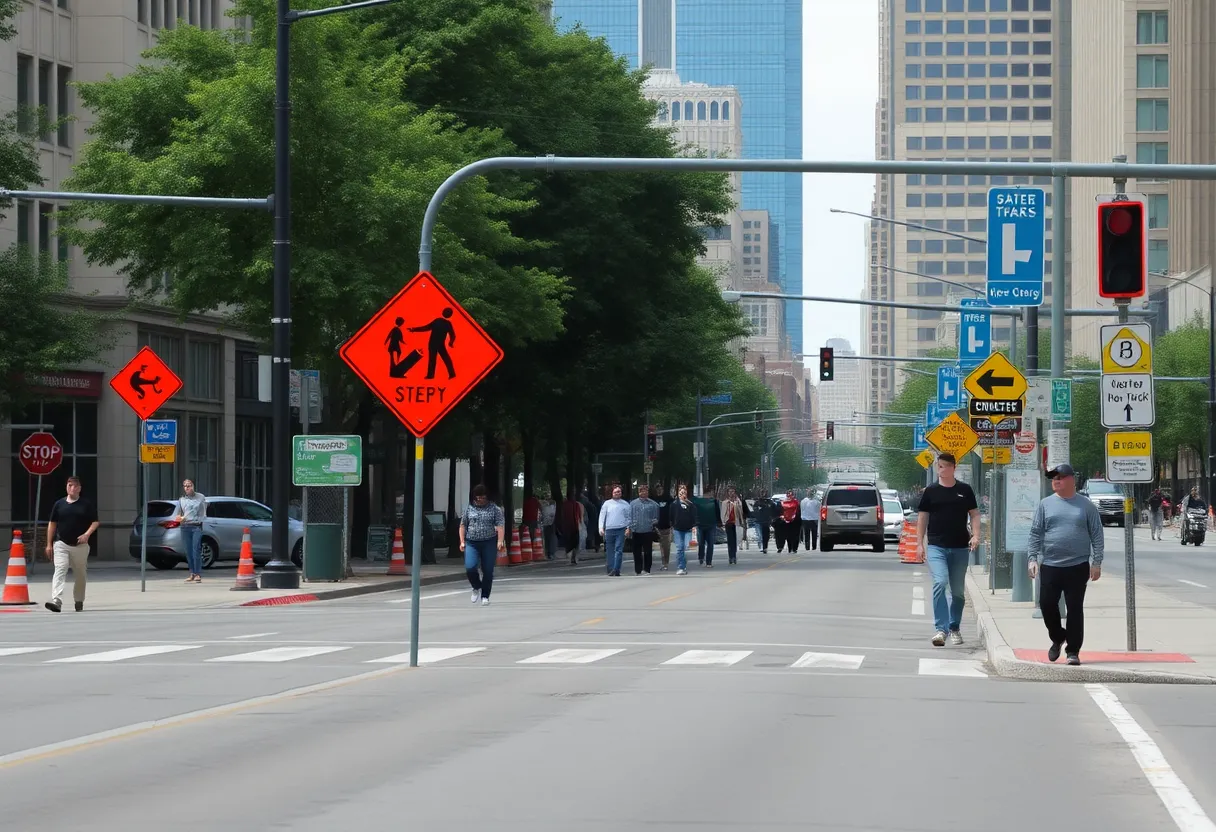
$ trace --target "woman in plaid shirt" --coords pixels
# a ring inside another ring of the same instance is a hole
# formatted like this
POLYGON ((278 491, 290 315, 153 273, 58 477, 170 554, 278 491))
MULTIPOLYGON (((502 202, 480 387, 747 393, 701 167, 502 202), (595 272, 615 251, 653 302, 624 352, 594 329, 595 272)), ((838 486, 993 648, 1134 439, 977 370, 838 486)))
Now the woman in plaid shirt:
POLYGON ((501 508, 489 500, 485 486, 480 484, 473 489, 473 501, 465 510, 459 529, 460 549, 464 554, 466 571, 472 590, 472 602, 477 603, 479 599, 483 606, 488 606, 497 554, 505 550, 505 517, 501 508))

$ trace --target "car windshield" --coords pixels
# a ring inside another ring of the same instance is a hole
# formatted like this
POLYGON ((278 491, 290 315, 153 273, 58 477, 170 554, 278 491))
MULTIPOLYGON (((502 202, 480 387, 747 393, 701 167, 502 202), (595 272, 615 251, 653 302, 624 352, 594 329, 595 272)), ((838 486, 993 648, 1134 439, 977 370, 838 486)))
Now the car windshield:
POLYGON ((1090 481, 1087 485, 1086 490, 1090 495, 1099 496, 1097 495, 1106 496, 1107 495, 1120 496, 1122 492, 1115 485, 1107 481, 1090 481))
POLYGON ((856 486, 831 489, 827 494, 826 505, 831 506, 873 507, 878 505, 878 494, 875 489, 856 486))
POLYGON ((903 510, 901 505, 898 501, 884 500, 883 507, 884 513, 889 517, 895 517, 902 516, 903 510))

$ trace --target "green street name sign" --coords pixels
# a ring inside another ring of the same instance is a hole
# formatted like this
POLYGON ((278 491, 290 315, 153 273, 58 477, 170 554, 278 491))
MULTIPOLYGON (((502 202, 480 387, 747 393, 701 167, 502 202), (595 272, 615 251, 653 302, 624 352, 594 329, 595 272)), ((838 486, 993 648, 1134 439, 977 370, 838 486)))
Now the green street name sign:
POLYGON ((294 485, 310 487, 341 486, 357 486, 361 484, 363 467, 362 438, 358 436, 307 435, 293 437, 293 453, 292 468, 294 485))

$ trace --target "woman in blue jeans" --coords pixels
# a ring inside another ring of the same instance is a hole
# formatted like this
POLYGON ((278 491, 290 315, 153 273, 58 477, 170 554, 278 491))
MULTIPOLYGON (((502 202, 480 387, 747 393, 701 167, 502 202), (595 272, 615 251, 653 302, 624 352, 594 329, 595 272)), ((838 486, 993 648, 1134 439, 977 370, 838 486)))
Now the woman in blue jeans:
POLYGON ((505 518, 502 509, 488 498, 485 486, 480 484, 473 489, 473 501, 466 508, 459 527, 460 549, 464 554, 465 568, 472 590, 471 602, 488 606, 492 585, 493 575, 498 553, 505 551, 505 518))
POLYGON ((180 525, 181 537, 186 551, 187 563, 190 574, 185 582, 196 583, 202 581, 201 544, 203 522, 206 517, 206 497, 196 491, 192 480, 187 479, 183 481, 183 496, 179 498, 176 520, 180 525))
POLYGON ((687 486, 680 485, 677 492, 677 499, 672 502, 669 508, 669 516, 673 531, 673 539, 675 543, 677 567, 677 575, 687 575, 687 569, 686 552, 697 521, 697 514, 695 505, 689 500, 687 486))

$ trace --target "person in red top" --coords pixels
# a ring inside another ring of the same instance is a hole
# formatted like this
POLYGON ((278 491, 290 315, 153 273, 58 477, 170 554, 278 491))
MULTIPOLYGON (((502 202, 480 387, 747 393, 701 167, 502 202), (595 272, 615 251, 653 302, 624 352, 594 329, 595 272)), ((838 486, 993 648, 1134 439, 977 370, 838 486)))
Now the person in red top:
POLYGON ((529 530, 531 538, 535 541, 540 529, 541 503, 534 493, 529 492, 525 498, 522 505, 522 522, 529 530))
POLYGON ((726 499, 720 502, 721 520, 725 530, 728 550, 729 562, 732 565, 736 564, 740 529, 745 529, 743 510, 743 505, 737 494, 736 490, 733 486, 728 488, 726 499))
POLYGON ((800 503, 793 491, 789 492, 781 502, 781 524, 784 534, 777 536, 777 552, 781 554, 783 541, 788 544, 790 553, 796 553, 800 535, 800 503))

